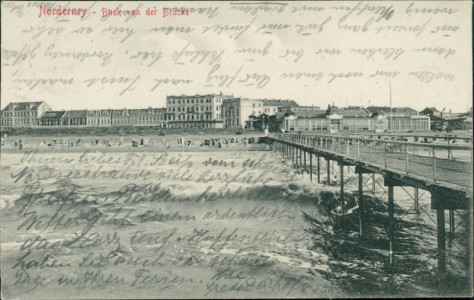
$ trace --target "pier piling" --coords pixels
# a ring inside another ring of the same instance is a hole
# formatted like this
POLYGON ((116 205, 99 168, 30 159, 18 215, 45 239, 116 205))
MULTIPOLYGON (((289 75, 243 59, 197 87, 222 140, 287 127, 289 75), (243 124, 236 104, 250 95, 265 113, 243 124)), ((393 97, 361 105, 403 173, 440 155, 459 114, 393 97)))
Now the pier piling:
POLYGON ((439 290, 439 294, 442 295, 445 293, 445 283, 446 263, 446 245, 445 240, 446 242, 445 235, 445 212, 443 207, 437 207, 437 228, 438 250, 438 274, 439 290))
POLYGON ((365 207, 364 209, 363 189, 363 173, 359 171, 358 176, 358 186, 359 206, 359 233, 360 237, 363 237, 365 233, 364 226, 365 218, 364 213, 365 207))
POLYGON ((375 173, 373 173, 371 174, 372 178, 372 193, 375 193, 376 186, 375 173))
POLYGON ((454 234, 455 230, 455 224, 454 215, 454 211, 455 210, 451 209, 449 211, 449 232, 452 236, 454 234))
POLYGON ((390 184, 389 183, 388 190, 388 206, 389 228, 389 265, 392 266, 394 265, 394 212, 394 186, 390 184))
POLYGON ((340 212, 342 216, 344 213, 344 166, 341 162, 340 167, 340 200, 341 210, 340 212))
POLYGON ((308 172, 305 170, 307 170, 306 167, 306 151, 303 151, 304 161, 304 172, 308 172))
POLYGON ((418 187, 414 187, 414 202, 415 200, 414 208, 417 215, 421 214, 420 213, 419 206, 419 191, 418 187))
POLYGON ((327 172, 327 186, 330 186, 330 162, 332 162, 328 159, 326 160, 327 172))
POLYGON ((300 168, 303 164, 302 163, 302 151, 303 150, 299 149, 299 166, 300 168))
MULTIPOLYGON (((443 296, 446 292, 446 271, 447 265, 445 211, 448 210, 449 238, 453 238, 456 229, 455 210, 460 209, 472 209, 472 187, 464 185, 465 179, 469 179, 472 174, 468 170, 469 162, 459 161, 454 162, 461 167, 455 169, 445 165, 445 161, 441 160, 435 149, 448 150, 448 159, 453 159, 451 150, 470 151, 470 157, 472 166, 472 146, 462 145, 429 145, 428 143, 418 144, 411 142, 390 141, 374 142, 373 138, 355 137, 353 141, 343 140, 347 147, 357 144, 357 152, 352 153, 346 149, 345 154, 341 156, 341 139, 333 136, 322 136, 310 137, 299 135, 290 134, 281 136, 277 139, 273 138, 268 139, 287 145, 281 149, 286 157, 291 159, 292 167, 304 167, 305 173, 309 162, 310 180, 313 181, 313 154, 316 155, 317 162, 316 169, 317 181, 321 184, 321 159, 325 159, 326 169, 327 186, 331 186, 331 164, 335 162, 339 164, 340 172, 339 178, 341 214, 345 213, 344 192, 345 188, 344 175, 344 166, 355 166, 355 172, 358 177, 359 237, 368 237, 369 231, 367 201, 364 196, 364 174, 370 174, 367 192, 371 192, 375 195, 379 191, 385 194, 383 186, 377 182, 376 174, 382 175, 384 186, 388 187, 388 218, 387 222, 388 246, 388 265, 391 269, 395 264, 395 252, 397 241, 395 231, 396 227, 395 210, 394 187, 413 187, 413 207, 417 215, 426 209, 420 205, 421 196, 419 188, 431 194, 431 208, 436 211, 438 274, 439 294, 443 296), (425 153, 429 153, 430 159, 418 153, 418 148, 426 149, 425 153), (392 163, 394 159, 400 160, 398 164, 392 163), (400 148, 399 152, 391 150, 400 148), (310 157, 307 163, 307 153, 310 157), (380 157, 380 150, 384 152, 380 157), (410 145, 411 152, 407 151, 410 145), (340 152, 335 153, 336 148, 340 152)), ((468 228, 472 228, 472 215, 469 214, 468 228)), ((472 250, 472 245, 468 242, 468 252, 472 250)), ((409 214, 410 206, 401 219, 409 214)))
POLYGON ((320 158, 321 157, 317 156, 317 182, 320 183, 320 158))

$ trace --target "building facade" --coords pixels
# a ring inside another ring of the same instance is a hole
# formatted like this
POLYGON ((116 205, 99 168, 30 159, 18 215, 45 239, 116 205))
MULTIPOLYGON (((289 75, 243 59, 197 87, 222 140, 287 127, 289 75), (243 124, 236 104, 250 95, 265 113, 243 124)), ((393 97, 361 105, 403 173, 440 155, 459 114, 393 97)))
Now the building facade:
POLYGON ((325 110, 315 110, 311 111, 307 111, 289 112, 285 113, 283 124, 283 128, 285 132, 298 131, 314 131, 325 132, 328 130, 328 126, 329 122, 325 110))
POLYGON ((62 120, 62 125, 69 126, 86 126, 87 124, 87 110, 70 110, 65 112, 61 118, 62 120))
POLYGON ((224 95, 220 94, 197 95, 191 96, 182 95, 180 96, 167 96, 166 103, 166 110, 167 128, 224 128, 222 105, 225 99, 233 99, 233 96, 224 95))
POLYGON ((319 106, 284 106, 278 108, 278 112, 284 113, 289 112, 295 112, 312 111, 319 111, 321 110, 319 106))
POLYGON ((44 112, 52 110, 44 101, 39 101, 37 102, 13 102, 8 104, 2 111, 2 128, 28 127, 35 127, 40 125, 40 118, 44 112))
POLYGON ((63 120, 62 118, 66 112, 64 111, 48 111, 44 113, 43 113, 40 119, 41 126, 63 126, 63 120))
POLYGON ((307 132, 316 131, 332 133, 369 132, 384 132, 389 131, 393 132, 424 131, 429 130, 430 126, 429 117, 415 114, 410 110, 402 110, 392 114, 387 117, 382 110, 375 114, 366 108, 358 107, 337 108, 333 106, 324 111, 320 110, 285 113, 284 128, 285 131, 296 131, 307 132))
POLYGON ((435 108, 427 108, 418 114, 415 110, 407 107, 396 108, 371 106, 367 108, 350 106, 345 108, 330 106, 324 111, 315 106, 299 106, 294 100, 279 100, 236 98, 220 94, 185 96, 167 96, 167 108, 119 109, 53 111, 45 102, 13 102, 7 105, 2 111, 2 128, 42 126, 86 126, 90 127, 125 126, 155 126, 171 128, 217 128, 269 130, 275 132, 282 130, 288 132, 295 131, 336 133, 343 132, 395 132, 424 131, 441 128, 458 129, 472 128, 472 124, 465 121, 468 117, 472 120, 472 114, 453 114, 449 112, 439 111, 435 108))
POLYGON ((154 108, 150 107, 146 109, 128 109, 112 110, 112 126, 155 126, 166 127, 166 112, 165 108, 154 108))
POLYGON ((430 130, 430 117, 426 115, 419 115, 416 110, 408 107, 378 107, 372 106, 367 108, 372 113, 372 117, 375 119, 376 132, 386 132, 384 131, 393 132, 420 131, 426 131, 430 130))
POLYGON ((295 101, 291 100, 280 100, 268 99, 264 99, 263 101, 262 99, 263 107, 263 113, 269 116, 274 115, 282 108, 285 107, 290 109, 294 107, 298 107, 298 105, 295 101))
POLYGON ((225 99, 223 102, 222 107, 224 127, 227 128, 254 128, 253 124, 257 116, 261 115, 263 111, 263 101, 258 99, 233 98, 231 99, 225 99))
POLYGON ((88 110, 86 120, 87 118, 87 126, 92 127, 112 126, 112 110, 110 109, 104 109, 102 110, 88 110))

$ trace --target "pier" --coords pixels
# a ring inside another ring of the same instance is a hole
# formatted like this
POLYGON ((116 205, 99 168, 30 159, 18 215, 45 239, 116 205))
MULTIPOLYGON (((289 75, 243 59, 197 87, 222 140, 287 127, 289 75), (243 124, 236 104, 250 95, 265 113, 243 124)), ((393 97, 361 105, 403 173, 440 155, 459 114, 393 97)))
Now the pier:
POLYGON ((438 276, 439 294, 443 295, 445 291, 446 259, 446 211, 448 211, 449 234, 454 235, 456 227, 454 215, 455 210, 469 210, 469 222, 466 226, 472 230, 472 172, 473 154, 472 139, 467 137, 402 134, 366 134, 360 135, 355 134, 349 135, 281 134, 271 137, 265 137, 266 141, 274 151, 279 151, 285 159, 291 160, 293 166, 304 173, 308 173, 311 181, 316 177, 317 182, 331 185, 331 174, 337 174, 340 191, 339 204, 341 214, 345 213, 344 201, 345 185, 344 176, 348 168, 353 168, 358 180, 358 189, 357 194, 358 202, 359 234, 361 238, 367 235, 367 225, 366 208, 364 204, 364 187, 368 176, 374 192, 376 183, 375 176, 382 176, 387 196, 388 234, 389 247, 387 255, 387 263, 390 267, 395 264, 395 244, 394 225, 397 220, 394 215, 394 207, 397 201, 394 196, 394 188, 402 188, 406 193, 408 189, 413 189, 413 196, 409 193, 414 202, 412 206, 416 214, 420 214, 420 189, 431 193, 431 208, 436 210, 438 276), (338 167, 333 167, 336 162, 338 167))

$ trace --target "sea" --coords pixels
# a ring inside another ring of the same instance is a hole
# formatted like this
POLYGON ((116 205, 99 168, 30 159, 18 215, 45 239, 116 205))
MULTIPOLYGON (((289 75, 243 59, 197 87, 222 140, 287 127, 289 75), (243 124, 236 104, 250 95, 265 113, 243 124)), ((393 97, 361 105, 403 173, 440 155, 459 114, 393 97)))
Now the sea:
POLYGON ((154 151, 148 150, 129 152, 110 149, 86 149, 69 151, 30 150, 2 153, 0 162, 1 218, 1 257, 2 293, 6 299, 177 298, 249 298, 432 297, 440 295, 467 295, 471 292, 470 255, 469 213, 465 211, 455 211, 455 233, 447 235, 447 272, 441 283, 438 278, 436 212, 431 209, 430 192, 420 190, 419 211, 414 210, 414 189, 409 187, 395 187, 394 263, 389 265, 387 193, 381 176, 364 175, 364 194, 367 204, 367 229, 363 237, 359 236, 357 197, 357 176, 352 168, 346 168, 344 203, 346 214, 341 216, 341 198, 337 171, 328 179, 322 171, 319 184, 315 167, 311 179, 307 168, 297 168, 275 151, 154 151))

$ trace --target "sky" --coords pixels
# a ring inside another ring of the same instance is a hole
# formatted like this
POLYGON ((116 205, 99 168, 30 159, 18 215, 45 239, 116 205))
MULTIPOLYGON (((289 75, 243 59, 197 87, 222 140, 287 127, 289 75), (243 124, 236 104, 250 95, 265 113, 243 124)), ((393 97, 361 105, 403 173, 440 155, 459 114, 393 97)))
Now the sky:
POLYGON ((472 78, 471 3, 467 1, 381 2, 282 2, 188 2, 50 2, 43 6, 41 1, 31 2, 2 2, 2 58, 1 107, 15 101, 46 101, 54 110, 164 107, 167 95, 186 95, 220 93, 246 98, 291 99, 302 105, 375 106, 411 107, 417 110, 433 106, 455 112, 466 112, 472 105, 472 78), (162 15, 175 7, 183 11, 183 15, 162 15), (69 15, 57 16, 58 8, 69 15), (117 14, 103 17, 105 11, 117 14), (155 9, 156 15, 146 14, 155 9))

